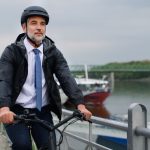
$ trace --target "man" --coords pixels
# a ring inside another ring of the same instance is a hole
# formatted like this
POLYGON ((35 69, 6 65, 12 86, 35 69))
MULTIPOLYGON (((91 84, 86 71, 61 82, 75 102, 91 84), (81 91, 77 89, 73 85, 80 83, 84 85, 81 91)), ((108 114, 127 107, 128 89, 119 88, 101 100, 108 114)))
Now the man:
MULTIPOLYGON (((86 109, 83 100, 83 96, 77 85, 75 81, 71 75, 66 61, 62 54, 56 47, 54 43, 50 38, 45 35, 46 31, 46 26, 49 21, 49 16, 46 10, 39 6, 30 6, 23 11, 21 18, 21 23, 24 33, 19 35, 14 43, 6 47, 1 57, 0 62, 0 122, 4 123, 8 135, 13 144, 12 145, 13 150, 31 150, 31 141, 30 132, 38 148, 39 149, 47 144, 48 140, 49 132, 45 129, 39 125, 33 123, 27 125, 23 123, 12 124, 14 121, 14 116, 17 114, 21 114, 25 111, 29 111, 31 113, 36 113, 38 117, 49 122, 53 125, 52 117, 50 112, 54 112, 61 120, 61 102, 57 84, 56 83, 53 75, 55 74, 62 88, 73 104, 75 104, 78 110, 82 112, 87 120, 92 116, 91 112, 86 109), (37 63, 41 65, 37 67, 37 63), (39 83, 41 84, 41 89, 40 87, 39 83), (40 98, 40 104, 38 99, 40 98), (39 76, 41 79, 38 80, 39 76)), ((53 133, 54 143, 56 142, 55 133, 53 133)))

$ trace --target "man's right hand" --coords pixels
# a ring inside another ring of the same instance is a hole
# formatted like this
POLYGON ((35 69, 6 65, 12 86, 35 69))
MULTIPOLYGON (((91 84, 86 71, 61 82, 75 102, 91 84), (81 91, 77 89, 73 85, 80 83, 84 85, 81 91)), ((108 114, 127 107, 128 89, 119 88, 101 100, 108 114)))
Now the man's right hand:
POLYGON ((0 123, 3 123, 10 124, 14 122, 14 118, 15 114, 11 111, 10 111, 9 107, 3 107, 1 108, 0 109, 0 123))

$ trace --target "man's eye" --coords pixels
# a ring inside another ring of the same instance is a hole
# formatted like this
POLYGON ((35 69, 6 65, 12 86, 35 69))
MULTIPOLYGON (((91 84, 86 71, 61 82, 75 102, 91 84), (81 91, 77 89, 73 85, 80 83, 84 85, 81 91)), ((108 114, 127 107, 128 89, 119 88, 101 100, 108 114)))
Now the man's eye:
POLYGON ((31 24, 36 24, 36 22, 31 22, 31 24))
POLYGON ((46 23, 44 22, 42 22, 41 25, 46 25, 46 23))

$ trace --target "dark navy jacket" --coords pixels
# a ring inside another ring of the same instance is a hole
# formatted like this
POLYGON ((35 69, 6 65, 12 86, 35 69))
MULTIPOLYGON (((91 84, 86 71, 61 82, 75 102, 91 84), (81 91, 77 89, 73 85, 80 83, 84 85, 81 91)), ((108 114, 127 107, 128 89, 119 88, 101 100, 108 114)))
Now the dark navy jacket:
MULTIPOLYGON (((83 96, 70 72, 66 61, 62 54, 56 47, 54 43, 50 38, 46 37, 43 41, 43 48, 44 46, 43 55, 43 64, 42 64, 46 82, 47 85, 48 95, 52 111, 57 115, 60 120, 62 111, 61 102, 59 91, 57 84, 54 79, 54 73, 60 83, 60 85, 67 96, 68 96, 72 103, 76 105, 83 103, 83 96)), ((0 59, 0 108, 6 106, 11 107, 14 105, 17 98, 26 80, 28 72, 28 66, 26 50, 23 41, 25 37, 25 33, 21 34, 17 37, 16 42, 6 47, 0 59)))

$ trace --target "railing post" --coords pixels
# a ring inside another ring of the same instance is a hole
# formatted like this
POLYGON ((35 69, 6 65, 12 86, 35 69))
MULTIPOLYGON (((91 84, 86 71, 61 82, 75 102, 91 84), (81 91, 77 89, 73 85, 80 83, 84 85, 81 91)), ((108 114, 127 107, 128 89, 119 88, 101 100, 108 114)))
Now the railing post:
POLYGON ((145 127, 146 129, 147 125, 147 111, 145 106, 141 104, 136 103, 132 103, 134 104, 131 104, 128 110, 128 131, 127 135, 128 141, 128 150, 147 150, 147 140, 144 136, 140 136, 136 135, 135 129, 137 128, 135 127, 145 127))
POLYGON ((89 122, 89 150, 92 150, 93 149, 90 143, 92 142, 92 123, 89 122))

